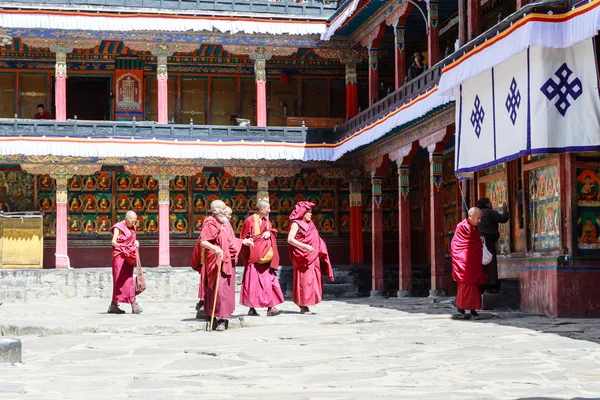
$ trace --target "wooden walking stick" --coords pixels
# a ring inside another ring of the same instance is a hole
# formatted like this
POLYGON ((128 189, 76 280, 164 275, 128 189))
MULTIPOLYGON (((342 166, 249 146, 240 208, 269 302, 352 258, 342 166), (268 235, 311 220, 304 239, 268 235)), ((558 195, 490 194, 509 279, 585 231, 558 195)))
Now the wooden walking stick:
POLYGON ((213 303, 211 316, 210 325, 210 329, 208 330, 212 331, 213 329, 213 324, 215 313, 217 299, 219 287, 221 270, 223 261, 222 258, 219 260, 218 271, 216 281, 216 285, 213 303))

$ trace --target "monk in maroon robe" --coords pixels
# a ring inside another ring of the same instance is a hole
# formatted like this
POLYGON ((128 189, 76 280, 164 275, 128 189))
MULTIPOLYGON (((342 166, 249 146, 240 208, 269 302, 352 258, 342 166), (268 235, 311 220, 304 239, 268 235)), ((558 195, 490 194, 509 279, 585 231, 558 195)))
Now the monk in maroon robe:
POLYGON ((214 304, 214 314, 215 320, 212 329, 219 331, 227 330, 228 320, 235 308, 235 266, 242 245, 252 246, 252 239, 238 240, 233 234, 233 230, 228 228, 228 221, 224 213, 225 204, 219 200, 215 200, 210 204, 213 215, 204 220, 199 240, 202 250, 200 257, 204 273, 202 279, 204 287, 204 312, 206 320, 211 320, 214 304))
POLYGON ((136 225, 137 217, 136 213, 132 211, 128 211, 124 220, 117 223, 111 228, 113 233, 112 244, 113 249, 112 262, 113 291, 111 304, 107 313, 122 314, 126 312, 118 307, 118 302, 131 304, 133 314, 138 314, 142 313, 142 308, 136 303, 133 275, 134 268, 137 260, 139 243, 136 239, 136 225))
POLYGON ((482 308, 482 302, 480 289, 480 285, 483 285, 487 277, 482 265, 483 249, 483 243, 478 226, 482 216, 482 211, 478 208, 471 208, 468 213, 468 218, 462 221, 457 225, 454 236, 451 243, 452 273, 453 278, 458 284, 458 290, 455 305, 460 313, 464 314, 466 309, 470 309, 471 319, 477 319, 481 318, 475 310, 482 308))
MULTIPOLYGON (((198 241, 193 252, 192 256, 191 265, 192 269, 196 270, 200 275, 199 289, 198 298, 199 300, 195 308, 197 311, 196 315, 196 319, 205 319, 204 312, 202 309, 204 306, 204 288, 203 279, 204 273, 203 265, 201 262, 202 247, 200 241, 198 241)), ((232 209, 229 207, 225 207, 224 211, 224 215, 226 216, 228 221, 226 225, 228 232, 231 236, 236 237, 230 222, 232 215, 232 209)))
POLYGON ((242 286, 240 294, 240 304, 249 307, 249 316, 259 316, 256 308, 267 308, 267 316, 275 316, 281 313, 275 306, 283 303, 284 299, 276 272, 279 267, 279 257, 276 240, 277 230, 273 228, 269 219, 270 205, 268 201, 260 200, 256 203, 257 212, 246 219, 242 226, 240 238, 252 238, 255 246, 242 248, 242 256, 244 264, 244 273, 242 286))
POLYGON ((322 275, 326 275, 330 281, 334 281, 333 272, 325 242, 320 237, 316 227, 312 220, 311 209, 316 205, 306 201, 299 201, 288 219, 292 222, 288 236, 289 251, 294 270, 294 277, 292 299, 299 306, 302 314, 310 313, 308 306, 317 305, 322 299, 322 275))

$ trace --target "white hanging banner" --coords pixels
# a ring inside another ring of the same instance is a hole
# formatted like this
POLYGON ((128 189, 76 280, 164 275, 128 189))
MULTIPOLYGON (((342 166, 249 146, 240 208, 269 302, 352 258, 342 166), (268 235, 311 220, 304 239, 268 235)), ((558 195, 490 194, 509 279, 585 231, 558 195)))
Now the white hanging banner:
POLYGON ((527 131, 528 111, 528 52, 527 50, 511 58, 509 62, 504 63, 493 69, 494 82, 493 83, 494 93, 496 137, 495 144, 495 161, 500 162, 513 157, 527 147, 527 135, 521 134, 527 131))
POLYGON ((592 39, 566 49, 554 49, 539 47, 531 47, 532 68, 531 79, 531 110, 532 114, 531 149, 532 153, 557 152, 572 152, 590 150, 597 150, 600 143, 600 104, 598 76, 595 56, 592 39))
POLYGON ((456 173, 473 172, 526 154, 547 153, 556 153, 600 150, 600 96, 598 90, 597 68, 592 40, 588 39, 571 47, 558 49, 536 46, 516 55, 498 66, 465 81, 457 89, 456 119, 457 123, 457 149, 455 157, 456 173))

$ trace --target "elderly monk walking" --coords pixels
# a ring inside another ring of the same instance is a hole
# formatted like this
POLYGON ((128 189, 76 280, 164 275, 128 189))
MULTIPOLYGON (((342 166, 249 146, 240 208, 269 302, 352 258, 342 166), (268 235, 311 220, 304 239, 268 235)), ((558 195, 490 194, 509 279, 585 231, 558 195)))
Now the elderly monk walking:
POLYGON ((117 223, 111 229, 113 233, 112 244, 112 266, 113 288, 112 301, 107 313, 121 314, 126 312, 118 307, 118 303, 127 303, 131 304, 133 314, 138 314, 142 313, 142 308, 136 303, 133 275, 134 268, 138 255, 138 251, 139 243, 136 239, 136 226, 137 216, 134 211, 128 211, 124 220, 117 223))
MULTIPOLYGON (((203 280, 204 272, 203 265, 201 262, 200 257, 202 253, 202 247, 200 241, 198 241, 193 252, 192 256, 191 265, 192 269, 196 270, 200 275, 199 289, 198 298, 199 300, 195 308, 197 312, 196 315, 196 319, 203 319, 205 318, 203 309, 204 305, 204 287, 203 280)), ((223 212, 226 217, 228 221, 226 226, 230 234, 234 236, 234 232, 230 222, 232 215, 232 209, 229 207, 225 207, 223 212)))
POLYGON ((275 316, 281 313, 275 306, 283 303, 284 299, 276 272, 279 267, 279 255, 276 240, 277 230, 273 228, 269 219, 270 205, 268 201, 259 200, 256 205, 256 213, 247 218, 242 225, 240 238, 253 238, 254 247, 242 248, 242 256, 245 268, 240 296, 240 304, 249 307, 248 316, 260 316, 255 308, 267 308, 267 316, 275 316))
POLYGON ((335 281, 325 242, 320 237, 316 227, 312 220, 312 208, 316 205, 305 200, 297 203, 289 218, 292 223, 288 236, 289 251, 293 266, 294 272, 292 299, 300 308, 301 314, 311 313, 308 306, 317 305, 322 299, 322 275, 326 275, 330 281, 335 281))
POLYGON ((464 314, 466 309, 470 309, 471 319, 480 319, 478 313, 474 310, 481 309, 482 303, 480 287, 485 281, 487 277, 482 265, 483 249, 483 244, 478 225, 481 222, 482 212, 479 208, 471 208, 468 212, 468 217, 459 223, 456 228, 451 244, 452 268, 452 274, 453 278, 458 284, 458 290, 456 300, 456 307, 461 314, 464 314))
POLYGON ((225 205, 222 201, 216 200, 211 203, 212 215, 204 221, 199 239, 201 254, 192 256, 200 260, 203 265, 204 306, 205 319, 210 320, 214 310, 215 321, 211 329, 219 331, 227 330, 228 320, 235 308, 235 265, 242 245, 253 246, 252 238, 241 240, 234 237, 233 230, 228 229, 228 220, 224 213, 225 205))

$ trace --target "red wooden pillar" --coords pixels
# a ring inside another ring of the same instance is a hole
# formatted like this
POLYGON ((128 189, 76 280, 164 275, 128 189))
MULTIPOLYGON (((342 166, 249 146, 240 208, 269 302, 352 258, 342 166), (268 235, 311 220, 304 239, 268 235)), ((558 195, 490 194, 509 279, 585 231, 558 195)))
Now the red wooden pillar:
POLYGON ((382 199, 382 184, 381 171, 377 170, 378 173, 372 174, 371 184, 372 182, 372 284, 371 297, 374 297, 383 295, 384 286, 383 253, 382 211, 381 207, 382 199))
POLYGON ((159 254, 158 267, 170 267, 170 231, 169 198, 169 190, 170 176, 164 176, 157 176, 159 183, 159 222, 159 254))
POLYGON ((357 60, 351 59, 341 60, 345 63, 346 69, 345 79, 346 81, 346 114, 348 118, 354 118, 358 113, 358 92, 357 81, 356 64, 357 60))
POLYGON ((531 3, 527 0, 516 0, 516 11, 520 10, 522 8, 528 4, 531 3))
POLYGON ((405 77, 407 76, 406 69, 405 55, 404 53, 405 41, 404 37, 405 33, 405 29, 404 26, 399 26, 394 26, 395 40, 395 52, 394 50, 395 58, 395 90, 399 89, 404 83, 405 77))
POLYGON ((410 160, 406 158, 398 164, 398 175, 399 207, 399 284, 398 297, 408 297, 411 295, 412 285, 411 239, 410 238, 411 234, 410 217, 410 186, 409 177, 410 173, 409 164, 410 160))
POLYGON ((257 88, 257 92, 256 109, 257 114, 256 116, 257 126, 267 126, 267 112, 266 89, 266 58, 262 57, 256 57, 255 62, 255 76, 257 88))
POLYGON ((471 40, 482 33, 482 15, 481 4, 480 0, 468 0, 467 14, 468 12, 468 34, 469 40, 471 40))
POLYGON ((353 179, 350 183, 350 264, 364 264, 363 236, 362 215, 362 184, 360 179, 353 179))
POLYGON ((428 67, 431 68, 440 61, 439 37, 438 20, 438 4, 437 0, 427 0, 428 18, 428 30, 429 28, 428 37, 428 67))
POLYGON ((56 178, 56 238, 55 261, 55 268, 67 268, 69 263, 68 257, 67 232, 68 234, 67 223, 68 214, 67 216, 67 177, 61 176, 56 178))
POLYGON ((56 54, 55 77, 55 103, 56 121, 60 122, 64 122, 67 120, 66 113, 66 83, 67 75, 66 52, 57 49, 56 54))
POLYGON ((430 296, 445 296, 447 287, 445 263, 444 244, 444 204, 442 183, 443 181, 443 144, 439 143, 429 147, 430 171, 430 245, 431 271, 431 285, 430 296))

